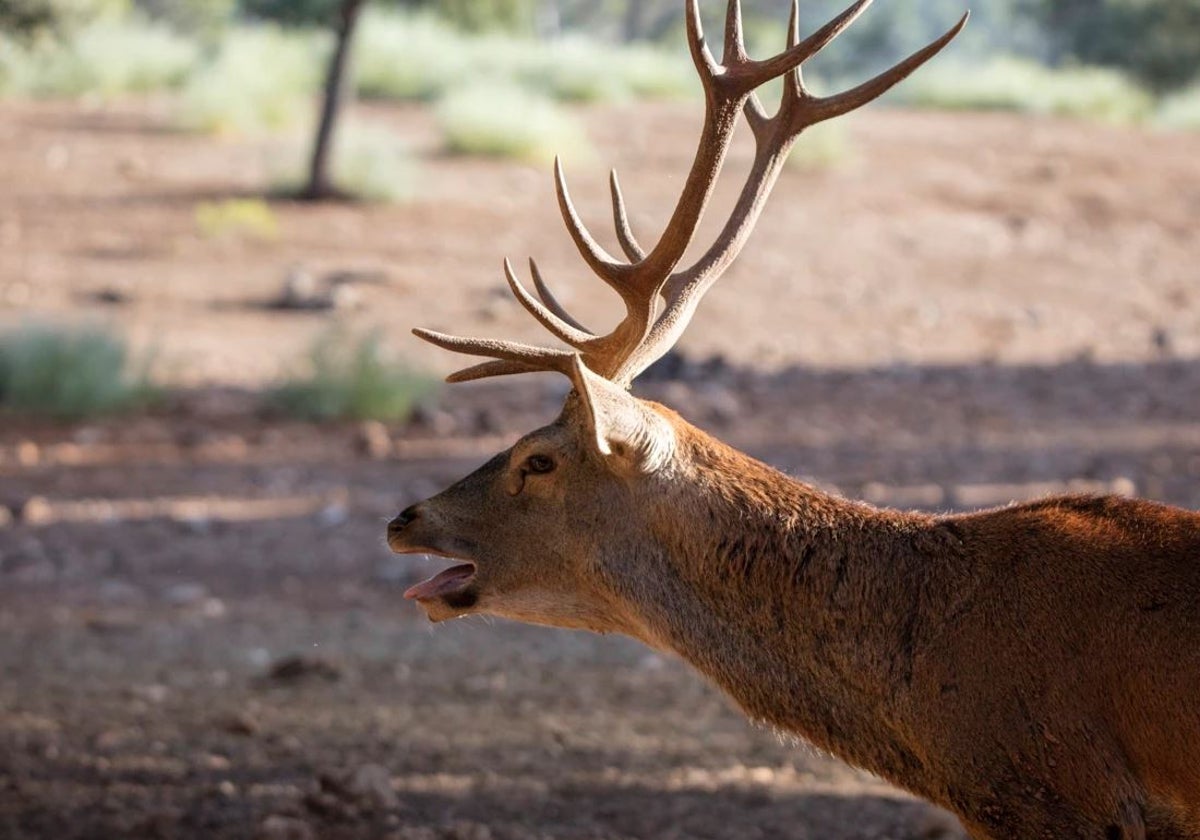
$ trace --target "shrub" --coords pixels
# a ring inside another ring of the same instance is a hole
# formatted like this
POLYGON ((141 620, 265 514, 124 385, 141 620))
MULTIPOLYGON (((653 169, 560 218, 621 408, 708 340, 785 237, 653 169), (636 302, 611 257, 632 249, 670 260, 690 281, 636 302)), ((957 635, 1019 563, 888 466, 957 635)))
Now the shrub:
POLYGON ((899 92, 902 100, 918 106, 953 109, 1005 110, 1088 118, 1121 123, 1137 122, 1149 116, 1153 109, 1152 97, 1117 71, 1088 67, 1052 69, 1021 59, 999 58, 978 66, 952 66, 944 63, 922 70, 899 92))
POLYGON ((70 97, 86 95, 109 97, 180 88, 195 65, 199 53, 195 43, 175 33, 166 26, 135 17, 123 19, 101 18, 77 30, 62 40, 41 41, 21 50, 18 60, 22 66, 13 91, 41 97, 70 97))
POLYGON ((31 326, 0 334, 0 407, 18 412, 72 419, 130 409, 145 404, 154 395, 145 369, 134 371, 126 343, 112 332, 96 327, 70 329, 50 326, 31 326))
POLYGON ((384 353, 378 332, 373 332, 356 340, 342 330, 334 330, 317 339, 310 353, 306 371, 275 389, 269 396, 270 405, 283 413, 306 420, 323 421, 341 419, 394 421, 406 418, 419 400, 433 389, 435 381, 411 370, 384 353))
POLYGON ((391 133, 380 129, 359 127, 350 129, 335 151, 334 170, 334 181, 337 187, 351 197, 373 202, 398 203, 411 198, 416 191, 417 165, 411 154, 391 133))
POLYGON ((451 93, 438 107, 438 117, 449 151, 461 154, 516 158, 532 162, 540 162, 551 158, 557 153, 586 152, 588 145, 583 131, 572 118, 548 100, 510 84, 483 83, 451 93))
POLYGON ((1162 127, 1172 129, 1200 130, 1200 84, 1179 92, 1164 99, 1156 116, 1156 124, 1162 127))
POLYGON ((476 56, 472 42, 437 19, 426 16, 411 16, 368 9, 364 15, 355 49, 356 89, 367 98, 429 101, 470 77, 476 56))
POLYGON ((179 122, 188 129, 217 134, 249 134, 291 126, 312 113, 311 98, 319 86, 329 40, 320 34, 308 32, 287 32, 270 26, 241 27, 230 32, 215 53, 194 73, 183 91, 179 114, 179 122))

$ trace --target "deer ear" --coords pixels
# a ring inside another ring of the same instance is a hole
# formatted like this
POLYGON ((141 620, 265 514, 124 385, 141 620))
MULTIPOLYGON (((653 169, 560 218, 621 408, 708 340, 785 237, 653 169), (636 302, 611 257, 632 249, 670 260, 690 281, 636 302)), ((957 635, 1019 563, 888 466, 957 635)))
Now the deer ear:
POLYGON ((589 370, 580 357, 575 356, 571 374, 589 440, 599 454, 637 472, 650 473, 661 469, 670 461, 675 445, 674 433, 668 422, 623 389, 589 370))

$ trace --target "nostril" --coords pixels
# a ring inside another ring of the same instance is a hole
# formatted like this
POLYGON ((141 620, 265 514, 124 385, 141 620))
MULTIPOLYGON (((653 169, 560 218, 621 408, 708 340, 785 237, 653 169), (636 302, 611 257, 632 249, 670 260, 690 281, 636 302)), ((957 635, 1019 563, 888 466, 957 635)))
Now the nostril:
POLYGON ((389 534, 397 534, 402 531, 415 520, 419 518, 418 506, 414 505, 401 513, 389 524, 389 534))

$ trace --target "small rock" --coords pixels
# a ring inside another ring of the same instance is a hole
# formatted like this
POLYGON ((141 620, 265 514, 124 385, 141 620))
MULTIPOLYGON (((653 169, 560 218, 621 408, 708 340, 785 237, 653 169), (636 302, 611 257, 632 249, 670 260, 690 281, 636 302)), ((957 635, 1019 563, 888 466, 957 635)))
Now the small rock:
POLYGON ((203 584, 192 582, 184 582, 172 585, 162 592, 162 596, 167 603, 175 607, 190 607, 198 605, 208 598, 208 590, 203 584))
POLYGON ((317 280, 308 270, 301 266, 296 266, 289 270, 284 282, 283 290, 274 305, 276 308, 301 310, 319 308, 325 308, 318 305, 319 294, 317 280))
POLYGON ((330 528, 337 527, 345 523, 349 518, 349 511, 345 504, 339 502, 335 502, 324 507, 316 515, 316 521, 320 526, 330 528))
POLYGON ((12 526, 15 522, 15 518, 11 510, 7 507, 3 505, 0 505, 0 530, 4 530, 12 526))
POLYGON ((389 457, 393 451, 393 445, 389 431, 383 423, 376 421, 370 421, 361 424, 356 431, 354 445, 356 452, 361 456, 376 460, 383 460, 389 457))
POLYGON ((228 780, 222 780, 217 786, 218 793, 224 798, 229 799, 237 795, 237 788, 235 784, 228 780))
POLYGON ((381 810, 388 810, 396 807, 400 801, 392 785, 390 774, 386 768, 376 764, 366 764, 356 769, 343 779, 345 792, 362 803, 381 810))
POLYGON ((218 725, 220 729, 230 734, 248 737, 258 734, 261 730, 261 725, 257 718, 247 711, 239 711, 230 714, 218 721, 218 725))
POLYGON ((104 442, 106 437, 105 432, 101 429, 94 427, 82 427, 74 432, 72 436, 73 441, 78 445, 83 446, 93 446, 104 442))
POLYGON ((256 840, 316 840, 316 833, 309 824, 300 819, 278 815, 273 815, 268 817, 260 824, 256 840))
POLYGON ((227 612, 227 608, 223 600, 214 597, 210 597, 205 599, 200 603, 197 613, 202 617, 208 619, 216 619, 223 618, 227 612))
POLYGON ((455 434, 458 429, 458 421, 452 413, 439 409, 426 406, 419 406, 411 413, 411 422, 416 427, 429 432, 438 437, 447 437, 455 434))
POLYGON ((206 754, 200 757, 200 765, 207 770, 217 772, 223 772, 229 770, 231 766, 231 762, 227 757, 216 754, 206 754))
POLYGON ((149 684, 151 685, 135 686, 129 689, 130 696, 134 698, 143 700, 149 703, 158 704, 165 702, 169 695, 170 690, 167 686, 160 684, 149 684))
POLYGON ((19 518, 25 525, 38 526, 49 524, 53 518, 53 509, 50 503, 46 498, 39 496, 34 496, 25 501, 19 512, 19 518))
POLYGON ((333 309, 342 311, 360 308, 363 304, 363 296, 361 290, 356 286, 349 283, 341 283, 331 287, 328 297, 330 305, 333 309))
POLYGON ((381 765, 367 764, 350 771, 321 774, 318 780, 319 790, 311 794, 306 800, 307 807, 316 812, 326 814, 345 814, 360 811, 388 811, 398 807, 399 799, 392 785, 390 773, 381 765))
POLYGON ((317 679, 329 682, 337 682, 342 676, 342 671, 338 666, 324 658, 310 655, 299 655, 281 659, 273 665, 268 673, 268 678, 273 681, 283 683, 297 683, 317 679))

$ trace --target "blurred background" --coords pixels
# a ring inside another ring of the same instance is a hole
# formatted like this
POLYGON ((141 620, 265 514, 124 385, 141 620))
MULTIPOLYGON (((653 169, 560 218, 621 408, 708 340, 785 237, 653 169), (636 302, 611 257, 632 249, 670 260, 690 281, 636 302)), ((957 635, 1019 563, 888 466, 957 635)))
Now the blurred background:
MULTIPOLYGON (((754 728, 681 664, 626 641, 474 620, 431 629, 400 593, 432 571, 423 560, 389 556, 384 523, 556 415, 568 386, 551 375, 449 388, 438 383, 460 361, 414 340, 411 327, 545 342, 505 285, 500 260, 536 256, 561 301, 592 327, 615 322, 619 302, 584 269, 557 215, 549 162, 561 153, 581 212, 611 250, 606 171, 616 165, 642 242, 661 232, 691 161, 703 116, 699 86, 683 44, 680 0, 296 0, 0 0, 0 838, 810 838, 822 840, 957 837, 955 824, 886 784, 754 728)), ((636 386, 707 430, 801 479, 881 506, 967 510, 1060 492, 1123 493, 1200 509, 1200 2, 1192 0, 990 0, 952 47, 873 107, 805 133, 745 254, 708 297, 680 346, 636 386)), ((962 0, 887 0, 805 68, 820 93, 853 86, 939 35, 962 14, 962 0)), ((748 42, 759 57, 782 49, 788 9, 784 0, 746 0, 748 42)), ((695 248, 706 248, 729 212, 754 151, 743 131, 695 248)), ((801 25, 810 32, 841 10, 826 0, 805 1, 801 25)), ((725 4, 701 3, 711 32, 718 32, 725 4)))

